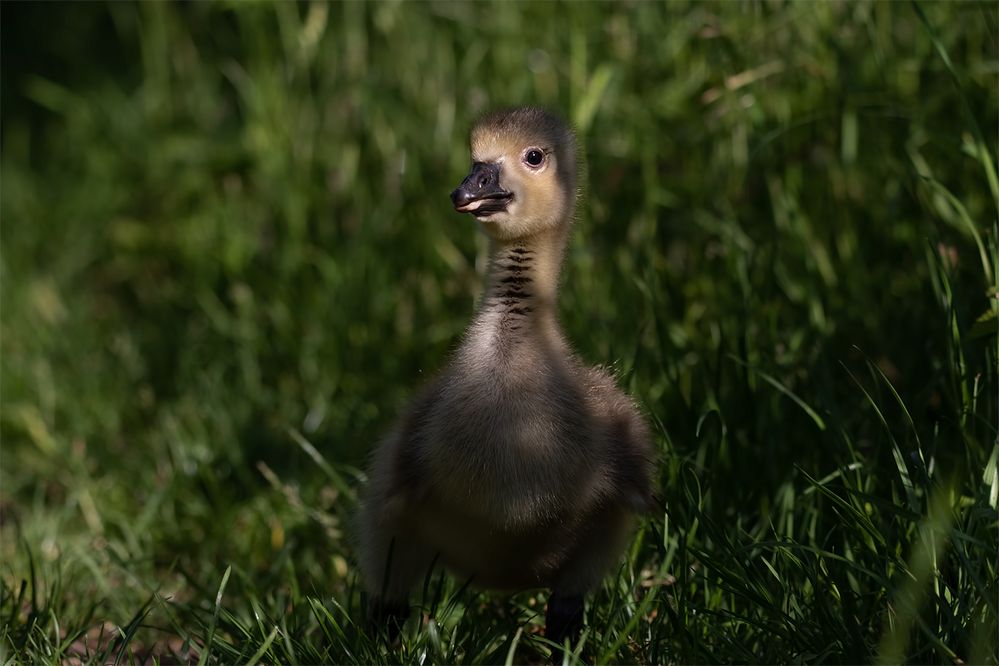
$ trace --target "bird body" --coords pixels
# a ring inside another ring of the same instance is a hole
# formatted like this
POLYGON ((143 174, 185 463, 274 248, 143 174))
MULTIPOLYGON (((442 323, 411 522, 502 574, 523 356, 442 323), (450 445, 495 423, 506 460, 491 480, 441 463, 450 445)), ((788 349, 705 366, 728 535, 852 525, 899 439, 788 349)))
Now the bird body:
POLYGON ((403 606, 409 590, 437 560, 479 586, 503 589, 552 587, 547 634, 555 640, 574 633, 582 619, 582 596, 595 586, 624 545, 634 513, 651 507, 653 460, 649 431, 636 407, 603 369, 585 367, 572 352, 557 321, 556 300, 560 268, 576 200, 575 142, 570 131, 557 118, 537 109, 523 107, 484 118, 472 132, 473 171, 452 197, 457 209, 474 213, 490 238, 490 260, 484 296, 466 333, 446 368, 422 390, 390 435, 376 449, 361 517, 361 560, 366 586, 378 609, 403 606))

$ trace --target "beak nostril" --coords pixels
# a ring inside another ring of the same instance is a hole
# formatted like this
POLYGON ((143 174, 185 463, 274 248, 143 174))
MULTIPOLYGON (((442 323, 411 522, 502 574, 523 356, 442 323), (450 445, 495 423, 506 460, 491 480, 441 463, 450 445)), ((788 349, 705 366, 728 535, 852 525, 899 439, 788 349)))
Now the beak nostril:
POLYGON ((451 193, 451 199, 456 209, 462 212, 475 212, 477 217, 503 210, 512 195, 500 187, 500 168, 498 164, 477 162, 473 164, 471 172, 463 179, 459 187, 451 193))

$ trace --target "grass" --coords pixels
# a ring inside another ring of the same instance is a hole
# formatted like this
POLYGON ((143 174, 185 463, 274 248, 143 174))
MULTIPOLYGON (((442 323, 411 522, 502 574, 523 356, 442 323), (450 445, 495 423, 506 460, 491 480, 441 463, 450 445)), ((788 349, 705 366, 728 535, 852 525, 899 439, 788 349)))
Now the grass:
POLYGON ((351 529, 366 454, 422 379, 441 364, 474 308, 485 243, 446 198, 467 167, 465 132, 476 115, 501 104, 542 103, 574 120, 588 155, 587 197, 568 258, 561 312, 566 330, 583 359, 610 364, 650 416, 662 454, 663 515, 643 521, 628 552, 587 605, 587 633, 567 662, 997 663, 999 188, 996 177, 999 15, 993 3, 388 3, 2 4, 2 413, 0 417, 0 662, 506 663, 544 660, 551 648, 538 633, 546 596, 533 590, 509 596, 480 592, 435 571, 413 597, 421 612, 394 647, 365 636, 351 529))

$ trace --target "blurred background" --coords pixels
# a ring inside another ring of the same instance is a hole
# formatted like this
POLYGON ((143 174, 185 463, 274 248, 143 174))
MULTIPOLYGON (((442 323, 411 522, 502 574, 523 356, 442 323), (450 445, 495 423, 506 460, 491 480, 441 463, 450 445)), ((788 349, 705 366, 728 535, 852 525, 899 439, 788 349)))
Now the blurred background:
POLYGON ((587 156, 586 194, 567 261, 560 312, 568 335, 585 361, 610 365, 656 426, 669 514, 644 524, 621 575, 593 603, 593 655, 612 661, 827 661, 995 659, 997 391, 997 136, 999 12, 994 3, 749 2, 421 3, 2 3, 2 281, 0 513, 3 651, 29 660, 131 654, 134 658, 407 661, 429 648, 439 661, 501 660, 535 599, 526 595, 511 618, 455 593, 470 620, 439 618, 444 647, 418 632, 394 654, 331 630, 361 618, 350 526, 366 455, 414 389, 443 362, 474 309, 486 244, 471 220, 452 211, 447 195, 468 170, 467 131, 477 115, 503 105, 543 104, 573 121, 587 156), (499 641, 476 649, 463 636, 478 631, 499 641))

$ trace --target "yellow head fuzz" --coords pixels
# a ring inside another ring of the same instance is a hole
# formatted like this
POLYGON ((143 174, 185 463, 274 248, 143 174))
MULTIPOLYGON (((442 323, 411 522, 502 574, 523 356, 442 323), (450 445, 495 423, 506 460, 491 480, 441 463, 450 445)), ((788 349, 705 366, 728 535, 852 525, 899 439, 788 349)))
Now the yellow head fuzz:
POLYGON ((483 227, 495 239, 506 241, 535 235, 542 232, 566 227, 570 224, 575 204, 577 181, 577 153, 575 136, 567 124, 547 111, 534 107, 521 107, 491 113, 478 121, 471 132, 470 145, 473 162, 494 163, 500 165, 500 186, 514 194, 508 210, 479 220, 483 227), (540 164, 535 163, 541 155, 540 164))

